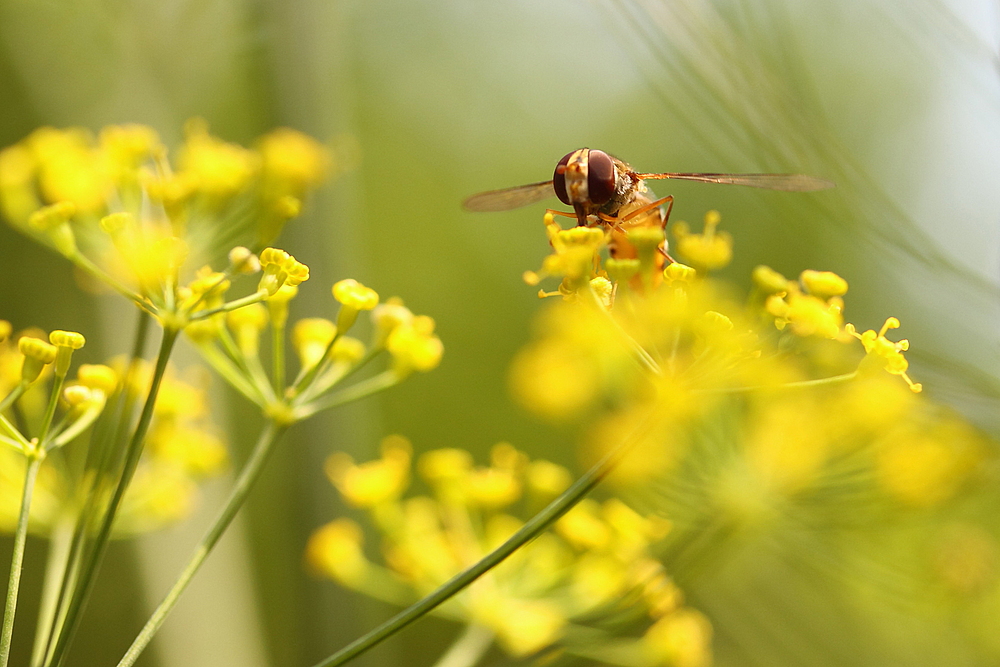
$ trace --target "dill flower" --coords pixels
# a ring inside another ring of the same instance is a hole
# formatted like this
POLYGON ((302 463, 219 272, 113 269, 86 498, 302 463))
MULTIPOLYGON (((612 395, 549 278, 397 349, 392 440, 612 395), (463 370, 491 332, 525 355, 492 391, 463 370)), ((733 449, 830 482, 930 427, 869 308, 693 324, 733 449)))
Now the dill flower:
MULTIPOLYGON (((655 236, 633 238, 634 258, 597 243, 578 264, 580 279, 562 280, 557 291, 542 294, 564 297, 539 314, 533 338, 511 363, 510 384, 514 398, 543 420, 576 423, 585 460, 619 456, 607 481, 638 517, 665 522, 632 543, 640 559, 655 533, 661 546, 651 560, 709 603, 701 612, 678 603, 678 588, 650 583, 662 615, 641 630, 641 664, 709 665, 714 629, 730 644, 753 627, 726 610, 733 590, 719 594, 714 579, 732 577, 733 586, 772 586, 771 595, 785 595, 785 579, 800 567, 820 578, 833 568, 839 573, 826 583, 842 584, 861 543, 878 534, 902 544, 913 525, 932 526, 950 511, 963 512, 996 456, 981 434, 954 414, 917 395, 923 387, 909 378, 908 342, 887 337, 901 323, 891 316, 879 330, 860 331, 844 318, 849 282, 832 271, 804 270, 793 280, 762 264, 752 271, 752 291, 744 301, 738 290, 709 274, 732 260, 733 238, 719 231, 720 217, 710 212, 702 235, 678 224, 673 251, 691 266, 669 262, 653 277, 658 255, 640 261, 639 255, 659 248, 655 236), (795 562, 778 575, 757 578, 758 556, 768 563, 795 562), (610 291, 596 288, 599 279, 612 283, 610 291)), ((589 552, 576 584, 596 599, 613 595, 620 570, 603 558, 610 545, 627 541, 614 537, 606 509, 584 499, 554 526, 559 537, 589 552)), ((866 567, 895 568, 894 556, 868 553, 866 567)), ((645 533, 625 512, 620 519, 632 536, 645 533)), ((800 612, 819 628, 825 617, 804 605, 800 612)), ((552 266, 562 266, 566 249, 553 242, 552 266)), ((613 662, 629 665, 633 659, 618 651, 613 662)), ((547 229, 549 239, 560 239, 558 230, 547 229)), ((546 277, 530 273, 532 285, 546 277)), ((925 564, 907 564, 926 573, 925 564)))
POLYGON ((0 210, 18 230, 53 248, 89 276, 104 283, 158 319, 166 328, 179 330, 198 320, 193 313, 232 309, 273 296, 284 284, 297 285, 308 278, 308 269, 286 253, 278 256, 275 249, 264 249, 264 277, 257 286, 260 293, 227 302, 222 298, 234 277, 257 272, 258 257, 244 245, 228 258, 232 266, 223 273, 202 268, 234 251, 233 243, 240 240, 259 248, 275 237, 285 222, 299 214, 303 200, 323 180, 326 151, 313 140, 287 129, 263 139, 260 150, 248 149, 212 136, 202 120, 187 123, 184 143, 172 165, 154 129, 138 125, 107 126, 96 137, 83 129, 40 128, 21 142, 0 152, 0 210))
MULTIPOLYGON (((122 512, 114 530, 118 536, 154 529, 186 517, 196 503, 199 481, 222 473, 228 456, 225 445, 209 421, 205 389, 168 373, 164 380, 148 437, 149 445, 140 461, 136 480, 124 497, 122 512)), ((17 399, 18 423, 22 425, 26 442, 43 433, 45 440, 38 445, 47 449, 91 447, 89 426, 99 417, 109 399, 120 389, 123 374, 111 366, 122 366, 119 360, 110 365, 84 364, 71 373, 69 355, 84 344, 83 336, 75 332, 55 330, 49 334, 50 344, 32 335, 22 335, 16 341, 0 340, 0 402, 18 383, 21 372, 18 367, 27 363, 34 375, 40 363, 54 370, 38 374, 29 391, 17 399), (48 400, 45 396, 59 387, 63 416, 46 428, 48 400)), ((42 462, 31 509, 31 529, 43 535, 68 513, 77 511, 78 498, 88 490, 97 473, 83 455, 68 457, 46 456, 42 462)), ((0 434, 0 531, 12 532, 17 518, 25 459, 24 452, 9 447, 11 432, 0 434)), ((152 369, 144 363, 130 377, 137 391, 146 391, 152 369)), ((12 418, 13 405, 0 414, 12 418)))
MULTIPOLYGON (((552 462, 530 459, 506 442, 493 447, 489 466, 476 466, 468 452, 456 449, 429 450, 417 459, 417 471, 431 490, 429 495, 408 495, 412 449, 406 440, 394 435, 383 442, 381 458, 358 464, 344 454, 333 454, 327 468, 332 481, 349 504, 366 510, 381 537, 381 556, 367 550, 360 525, 349 519, 338 519, 316 530, 307 546, 307 559, 314 571, 374 597, 402 603, 434 588, 486 554, 522 526, 520 503, 526 493, 556 494, 569 483, 570 472, 552 462)), ((650 557, 652 546, 669 532, 669 525, 658 518, 645 517, 616 499, 604 502, 584 501, 556 524, 555 532, 544 534, 433 613, 488 629, 505 652, 514 657, 527 657, 551 647, 583 657, 593 657, 594 645, 618 642, 638 653, 647 651, 645 638, 619 636, 614 630, 616 619, 646 617, 647 627, 686 609, 658 563, 650 557)))

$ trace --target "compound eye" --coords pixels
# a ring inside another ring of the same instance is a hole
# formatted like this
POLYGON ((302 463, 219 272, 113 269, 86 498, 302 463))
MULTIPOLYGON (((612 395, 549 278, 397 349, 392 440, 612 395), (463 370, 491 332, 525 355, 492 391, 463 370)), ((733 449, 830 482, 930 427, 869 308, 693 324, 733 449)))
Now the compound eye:
POLYGON ((616 171, 612 158, 607 154, 601 151, 592 149, 589 153, 587 182, 589 198, 594 205, 601 205, 609 201, 616 191, 616 171))
POLYGON ((557 197, 562 202, 567 205, 572 205, 567 194, 566 183, 564 171, 569 160, 576 151, 574 151, 565 155, 557 164, 553 177, 553 187, 557 197))

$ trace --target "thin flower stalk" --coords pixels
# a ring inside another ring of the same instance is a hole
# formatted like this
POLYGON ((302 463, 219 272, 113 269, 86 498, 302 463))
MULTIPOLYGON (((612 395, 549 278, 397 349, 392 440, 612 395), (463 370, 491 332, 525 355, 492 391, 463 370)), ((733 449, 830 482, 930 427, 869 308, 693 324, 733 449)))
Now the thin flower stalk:
POLYGON ((287 428, 270 421, 264 428, 252 453, 236 481, 224 506, 200 542, 176 581, 155 610, 119 663, 117 667, 128 667, 133 665, 163 623, 190 582, 240 509, 263 469, 265 463, 287 428))
POLYGON ((15 533, 8 587, 5 601, 3 622, 0 631, 0 667, 7 667, 11 648, 11 643, 21 575, 32 497, 39 469, 44 458, 42 452, 36 452, 29 460, 26 472, 18 521, 15 533))
POLYGON ((94 585, 96 574, 111 535, 111 529, 141 456, 146 434, 152 419, 153 411, 170 355, 180 331, 165 328, 150 387, 137 423, 127 446, 124 466, 99 527, 93 544, 81 568, 79 579, 74 581, 73 590, 64 618, 58 620, 61 625, 57 637, 46 665, 60 665, 64 659, 68 644, 78 625, 81 611, 94 585))

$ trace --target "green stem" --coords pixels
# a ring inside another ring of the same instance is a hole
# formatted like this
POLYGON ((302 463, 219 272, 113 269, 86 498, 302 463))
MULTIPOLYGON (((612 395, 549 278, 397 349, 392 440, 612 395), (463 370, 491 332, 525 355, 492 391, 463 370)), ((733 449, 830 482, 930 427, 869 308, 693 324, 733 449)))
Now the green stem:
POLYGON ((276 396, 282 396, 284 391, 286 381, 284 335, 285 327, 271 326, 271 343, 272 365, 273 376, 272 380, 276 396))
POLYGON ((30 664, 35 667, 42 663, 56 610, 57 599, 62 586, 62 581, 70 555, 74 529, 72 516, 64 513, 58 519, 49 536, 49 547, 43 587, 41 595, 32 656, 30 664))
POLYGON ((399 383, 401 378, 392 371, 384 371, 379 374, 336 393, 321 400, 317 400, 295 409, 293 414, 298 422, 322 411, 351 402, 356 401, 373 394, 387 389, 399 383))
POLYGON ((0 413, 0 432, 5 432, 10 440, 19 444, 19 450, 23 455, 28 455, 31 446, 29 442, 14 425, 0 413))
POLYGON ((92 548, 81 570, 79 580, 75 582, 75 588, 61 629, 48 664, 59 665, 64 660, 66 647, 78 624, 81 611, 93 587, 97 570, 110 538, 113 524, 125 493, 132 479, 142 453, 145 437, 152 419, 154 407, 169 358, 180 331, 176 329, 164 329, 159 352, 149 391, 138 421, 128 444, 123 468, 107 508, 104 513, 92 548))
POLYGON ((13 552, 2 626, 0 633, 0 667, 7 667, 10 652, 12 635, 25 546, 29 519, 31 500, 36 479, 43 457, 37 453, 30 458, 26 471, 19 518, 15 532, 13 552))
POLYGON ((265 463, 278 440, 288 427, 269 422, 261 434, 254 449, 236 481, 227 501, 212 525, 197 546, 191 558, 172 587, 151 616, 119 663, 119 667, 130 667, 149 643, 168 615, 191 580, 231 522, 259 477, 265 463))
POLYGON ((30 385, 30 383, 22 380, 15 387, 0 403, 0 412, 2 412, 15 402, 26 390, 30 385))
POLYGON ((56 377, 50 392, 49 402, 44 415, 38 437, 39 447, 46 448, 46 441, 54 416, 59 397, 65 382, 65 376, 56 375, 56 377))
POLYGON ((723 388, 712 390, 705 390, 697 393, 704 393, 739 394, 760 391, 779 391, 814 387, 837 384, 852 381, 858 377, 858 371, 840 375, 823 378, 785 383, 776 385, 760 385, 741 387, 723 388))
POLYGON ((198 321, 220 313, 229 312, 245 306, 260 302, 268 297, 267 291, 259 291, 252 294, 224 304, 216 308, 203 310, 190 314, 189 321, 198 321))
POLYGON ((335 667, 343 664, 363 653, 429 612, 458 593, 544 531, 571 509, 590 491, 611 472, 621 459, 655 422, 657 417, 655 409, 653 414, 643 422, 621 443, 613 449, 565 491, 525 524, 500 546, 476 563, 454 577, 431 593, 376 628, 314 666, 316 667, 335 667))
POLYGON ((293 385, 291 391, 291 396, 297 396, 302 394, 309 389, 310 386, 319 374, 326 366, 336 342, 341 338, 342 333, 339 328, 329 343, 323 354, 317 362, 310 369, 304 369, 293 385))
POLYGON ((336 385, 342 382, 363 368, 373 359, 385 349, 377 346, 366 352, 364 356, 356 363, 345 371, 338 375, 334 375, 326 372, 317 379, 308 389, 297 396, 297 400, 303 402, 308 402, 314 397, 323 394, 336 385))
POLYGON ((494 641, 494 634, 488 629, 476 624, 470 624, 436 663, 433 667, 471 667, 479 661, 494 641))
POLYGON ((258 387, 246 380, 245 363, 242 367, 233 362, 230 356, 226 354, 213 343, 199 344, 195 347, 204 360, 229 384, 252 403, 262 407, 268 402, 258 387))

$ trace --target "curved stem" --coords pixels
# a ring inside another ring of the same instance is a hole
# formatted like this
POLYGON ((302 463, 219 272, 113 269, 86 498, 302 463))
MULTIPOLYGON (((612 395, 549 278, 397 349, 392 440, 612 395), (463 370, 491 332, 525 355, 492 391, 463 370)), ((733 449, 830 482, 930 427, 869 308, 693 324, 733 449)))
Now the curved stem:
POLYGON ((287 427, 270 422, 262 432, 254 449, 236 481, 226 503, 211 526, 197 546, 192 556, 174 584, 148 620, 118 664, 119 667, 131 666, 150 642, 186 588, 238 511, 258 478, 269 455, 273 450, 276 443, 287 427))
POLYGON ((429 612, 468 586, 548 528, 571 509, 590 491, 611 472, 621 459, 655 422, 657 413, 655 409, 625 440, 613 449, 558 497, 526 523, 500 546, 473 565, 457 575, 431 593, 368 633, 314 666, 317 667, 335 667, 343 664, 363 653, 429 612))
POLYGON ((30 459, 26 472, 19 518, 15 532, 13 552, 2 626, 0 633, 0 667, 7 667, 10 651, 13 628, 29 518, 31 501, 36 478, 43 459, 41 455, 33 455, 30 459))

